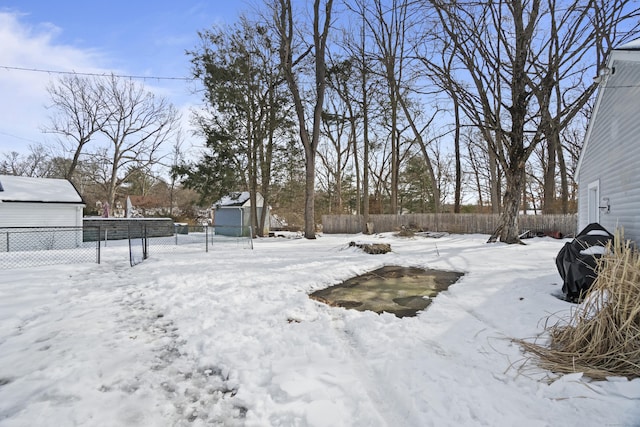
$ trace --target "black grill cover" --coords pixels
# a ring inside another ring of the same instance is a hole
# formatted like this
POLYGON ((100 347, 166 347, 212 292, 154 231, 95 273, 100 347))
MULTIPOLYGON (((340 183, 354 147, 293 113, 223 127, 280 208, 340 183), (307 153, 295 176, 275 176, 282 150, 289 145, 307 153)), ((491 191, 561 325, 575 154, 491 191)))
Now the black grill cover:
POLYGON ((572 241, 565 244, 556 257, 556 265, 561 277, 563 280, 563 286, 562 290, 566 300, 574 302, 579 302, 595 280, 596 276, 595 270, 597 259, 601 257, 602 249, 609 242, 613 240, 613 235, 610 233, 598 223, 591 223, 580 232, 572 241))

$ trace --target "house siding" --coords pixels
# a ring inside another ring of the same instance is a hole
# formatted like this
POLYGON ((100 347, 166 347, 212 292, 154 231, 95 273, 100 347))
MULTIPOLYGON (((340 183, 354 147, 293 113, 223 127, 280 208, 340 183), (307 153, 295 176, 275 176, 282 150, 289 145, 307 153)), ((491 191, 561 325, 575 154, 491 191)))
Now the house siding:
POLYGON ((623 52, 617 56, 624 56, 625 60, 617 59, 615 51, 608 68, 616 70, 608 77, 605 85, 601 88, 580 162, 578 180, 579 189, 578 202, 578 231, 588 225, 589 205, 589 186, 596 182, 599 184, 599 206, 606 206, 605 198, 609 199, 610 210, 600 209, 599 216, 599 223, 611 232, 623 227, 625 238, 640 242, 640 184, 640 122, 637 111, 640 104, 640 52, 633 52, 638 60, 629 60, 629 52, 623 52))
POLYGON ((238 237, 242 235, 242 231, 243 222, 246 222, 244 217, 246 216, 243 208, 239 207, 224 207, 216 209, 214 220, 215 234, 221 235, 238 237))
MULTIPOLYGON (((219 235, 232 236, 236 237, 245 236, 249 236, 252 224, 251 219, 251 210, 250 206, 246 206, 242 207, 220 207, 215 210, 214 221, 215 233, 219 235)), ((258 206, 257 211, 257 216, 260 218, 263 208, 258 206)), ((264 229, 265 234, 269 232, 269 226, 266 222, 264 229)))
POLYGON ((0 205, 0 227, 49 227, 72 226, 82 227, 82 205, 74 204, 38 203, 24 203, 2 202, 0 205))
POLYGON ((0 252, 32 251, 37 250, 69 249, 81 246, 83 242, 82 217, 82 207, 75 204, 33 203, 23 203, 1 202, 0 207, 0 252))

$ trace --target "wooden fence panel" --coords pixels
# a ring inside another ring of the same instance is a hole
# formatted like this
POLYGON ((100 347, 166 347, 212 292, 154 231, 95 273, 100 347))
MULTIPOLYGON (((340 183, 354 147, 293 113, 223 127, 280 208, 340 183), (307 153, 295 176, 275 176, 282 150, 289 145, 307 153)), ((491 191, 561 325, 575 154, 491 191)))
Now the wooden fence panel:
MULTIPOLYGON (((388 232, 397 231, 404 227, 416 230, 431 231, 444 231, 459 234, 469 234, 473 233, 486 234, 492 234, 497 228, 500 216, 496 214, 447 214, 414 214, 394 215, 390 214, 370 215, 369 221, 372 225, 372 232, 388 232)), ((577 231, 577 214, 567 215, 520 215, 519 220, 520 231, 545 232, 558 232, 565 236, 575 235, 577 231)), ((329 234, 355 234, 364 231, 364 218, 360 215, 322 215, 323 232, 329 234)))

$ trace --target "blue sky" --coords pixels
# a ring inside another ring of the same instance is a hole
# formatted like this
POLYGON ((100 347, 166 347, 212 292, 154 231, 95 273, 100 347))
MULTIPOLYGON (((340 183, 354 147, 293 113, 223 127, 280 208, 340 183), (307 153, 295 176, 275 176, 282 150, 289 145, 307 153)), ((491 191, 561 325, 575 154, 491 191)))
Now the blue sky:
MULTIPOLYGON (((251 14, 253 8, 251 0, 176 1, 158 0, 151 2, 139 0, 114 0, 107 2, 5 0, 0 5, 0 139, 0 154, 11 151, 26 152, 29 145, 39 142, 53 145, 53 138, 40 130, 48 121, 46 85, 57 75, 16 70, 12 67, 60 71, 111 73, 147 76, 189 77, 189 59, 184 52, 197 46, 197 31, 219 24, 235 22, 242 11, 251 14)), ((197 95, 191 95, 186 82, 149 79, 142 81, 148 89, 164 95, 182 111, 186 122, 189 107, 199 101, 197 95)))

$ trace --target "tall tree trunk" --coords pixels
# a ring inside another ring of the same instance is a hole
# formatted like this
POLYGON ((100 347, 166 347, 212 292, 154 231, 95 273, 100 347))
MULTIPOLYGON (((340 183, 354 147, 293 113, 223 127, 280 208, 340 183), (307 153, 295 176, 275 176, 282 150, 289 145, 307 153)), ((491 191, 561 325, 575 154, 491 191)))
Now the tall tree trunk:
POLYGON ((505 175, 506 179, 506 187, 504 195, 503 209, 498 227, 489 241, 495 241, 498 236, 500 241, 506 243, 511 244, 520 242, 519 235, 520 233, 518 220, 521 200, 524 193, 526 182, 526 174, 524 164, 520 163, 514 163, 514 167, 509 170, 505 175))
POLYGON ((315 239, 315 162, 316 154, 315 150, 312 150, 305 147, 305 237, 308 239, 315 239))
MULTIPOLYGON (((391 194, 390 207, 391 213, 395 215, 398 214, 398 206, 399 164, 399 154, 397 128, 397 101, 395 98, 395 93, 390 94, 391 112, 391 189, 391 194)), ((391 91, 395 92, 395 86, 391 91)))
MULTIPOLYGON (((267 132, 266 145, 261 143, 259 152, 261 179, 260 185, 263 198, 263 206, 259 220, 259 227, 263 236, 266 223, 270 225, 270 217, 267 215, 268 207, 270 203, 272 167, 273 158, 274 136, 277 126, 277 112, 275 108, 269 108, 267 115, 267 120, 268 126, 266 129, 267 132)), ((274 84, 270 84, 268 91, 269 105, 275 105, 275 94, 276 88, 274 84)))
POLYGON ((250 196, 251 209, 250 210, 250 227, 251 227, 249 231, 252 237, 260 236, 261 237, 263 236, 263 232, 259 227, 257 211, 258 210, 257 201, 257 183, 254 175, 253 180, 251 187, 250 196))
MULTIPOLYGON (((488 150, 490 181, 490 193, 491 211, 493 214, 497 214, 501 213, 501 189, 502 187, 501 176, 499 172, 499 165, 496 153, 494 149, 490 148, 488 150)), ((493 136, 495 139, 494 146, 499 146, 501 137, 499 132, 496 132, 495 136, 493 136)))
POLYGON ((462 176, 460 145, 460 106, 457 97, 453 95, 454 107, 455 124, 454 141, 455 163, 455 185, 454 208, 454 213, 460 213, 461 209, 461 198, 462 176))
POLYGON ((368 105, 367 69, 367 64, 365 52, 365 23, 364 4, 363 2, 362 21, 362 31, 361 38, 362 46, 361 67, 362 79, 361 83, 362 97, 363 131, 363 186, 362 190, 363 194, 363 233, 369 233, 373 231, 368 228, 369 220, 369 141, 368 136, 369 128, 368 105))
POLYGON ((304 214, 305 222, 305 239, 315 239, 315 160, 319 140, 321 119, 326 83, 326 71, 325 56, 328 33, 331 22, 331 15, 333 0, 325 0, 324 21, 321 28, 320 0, 314 0, 313 13, 313 46, 315 50, 315 78, 316 100, 314 105, 312 131, 310 136, 307 126, 305 110, 297 79, 293 70, 294 65, 293 54, 294 22, 292 7, 292 0, 277 0, 277 19, 276 25, 280 40, 279 54, 284 75, 292 96, 300 130, 300 136, 305 152, 305 210, 304 214))
POLYGON ((546 164, 544 169, 543 188, 543 205, 542 209, 545 214, 552 214, 557 212, 556 206, 556 174, 557 164, 556 160, 559 143, 557 130, 555 129, 549 123, 546 135, 547 149, 546 164))
POLYGON ((358 156, 357 131, 355 122, 355 118, 351 113, 350 125, 351 139, 351 143, 353 151, 353 155, 354 167, 356 182, 356 214, 359 215, 361 214, 361 206, 360 202, 361 198, 361 179, 360 162, 358 156))
MULTIPOLYGON (((262 147, 260 151, 261 177, 261 181, 260 186, 263 199, 263 205, 258 221, 258 236, 264 236, 265 224, 269 224, 270 219, 267 213, 270 202, 270 184, 272 155, 272 137, 271 134, 268 138, 267 147, 262 147)), ((272 132, 270 128, 269 132, 272 132)), ((271 112, 269 115, 272 116, 271 112)))
POLYGON ((563 214, 569 214, 569 184, 567 172, 567 168, 565 160, 562 146, 560 146, 557 151, 558 161, 558 167, 560 172, 561 194, 561 208, 563 214))
MULTIPOLYGON (((257 177, 258 169, 257 165, 258 149, 258 144, 256 140, 256 133, 254 128, 255 120, 251 120, 247 125, 247 142, 248 172, 248 179, 250 199, 250 231, 251 237, 255 237, 256 235, 260 235, 257 229, 258 222, 257 209, 257 177)), ((244 228, 244 223, 240 225, 244 228)), ((241 234, 245 234, 243 229, 241 234)))
POLYGON ((366 78, 366 74, 363 69, 362 90, 363 88, 363 191, 363 221, 364 233, 368 233, 372 232, 368 228, 370 210, 369 201, 369 140, 368 136, 369 128, 368 105, 366 78))
POLYGON ((476 189, 478 196, 478 204, 481 208, 484 207, 483 196, 483 191, 481 183, 480 174, 480 168, 477 161, 475 157, 474 150, 471 145, 471 142, 467 147, 469 158, 470 164, 474 174, 476 189))
POLYGON ((534 24, 536 20, 540 5, 538 0, 534 0, 531 5, 532 9, 527 17, 524 12, 524 3, 515 0, 510 6, 513 13, 516 39, 514 49, 513 65, 510 84, 511 88, 511 106, 509 110, 511 118, 511 128, 509 132, 508 163, 505 168, 506 188, 504 196, 504 208, 501 219, 500 241, 512 244, 519 242, 518 216, 519 208, 525 184, 526 173, 525 168, 533 142, 527 150, 524 141, 525 137, 524 132, 530 96, 527 86, 527 57, 529 53, 529 44, 534 31, 534 24), (524 19, 525 15, 530 21, 525 24, 524 19))

